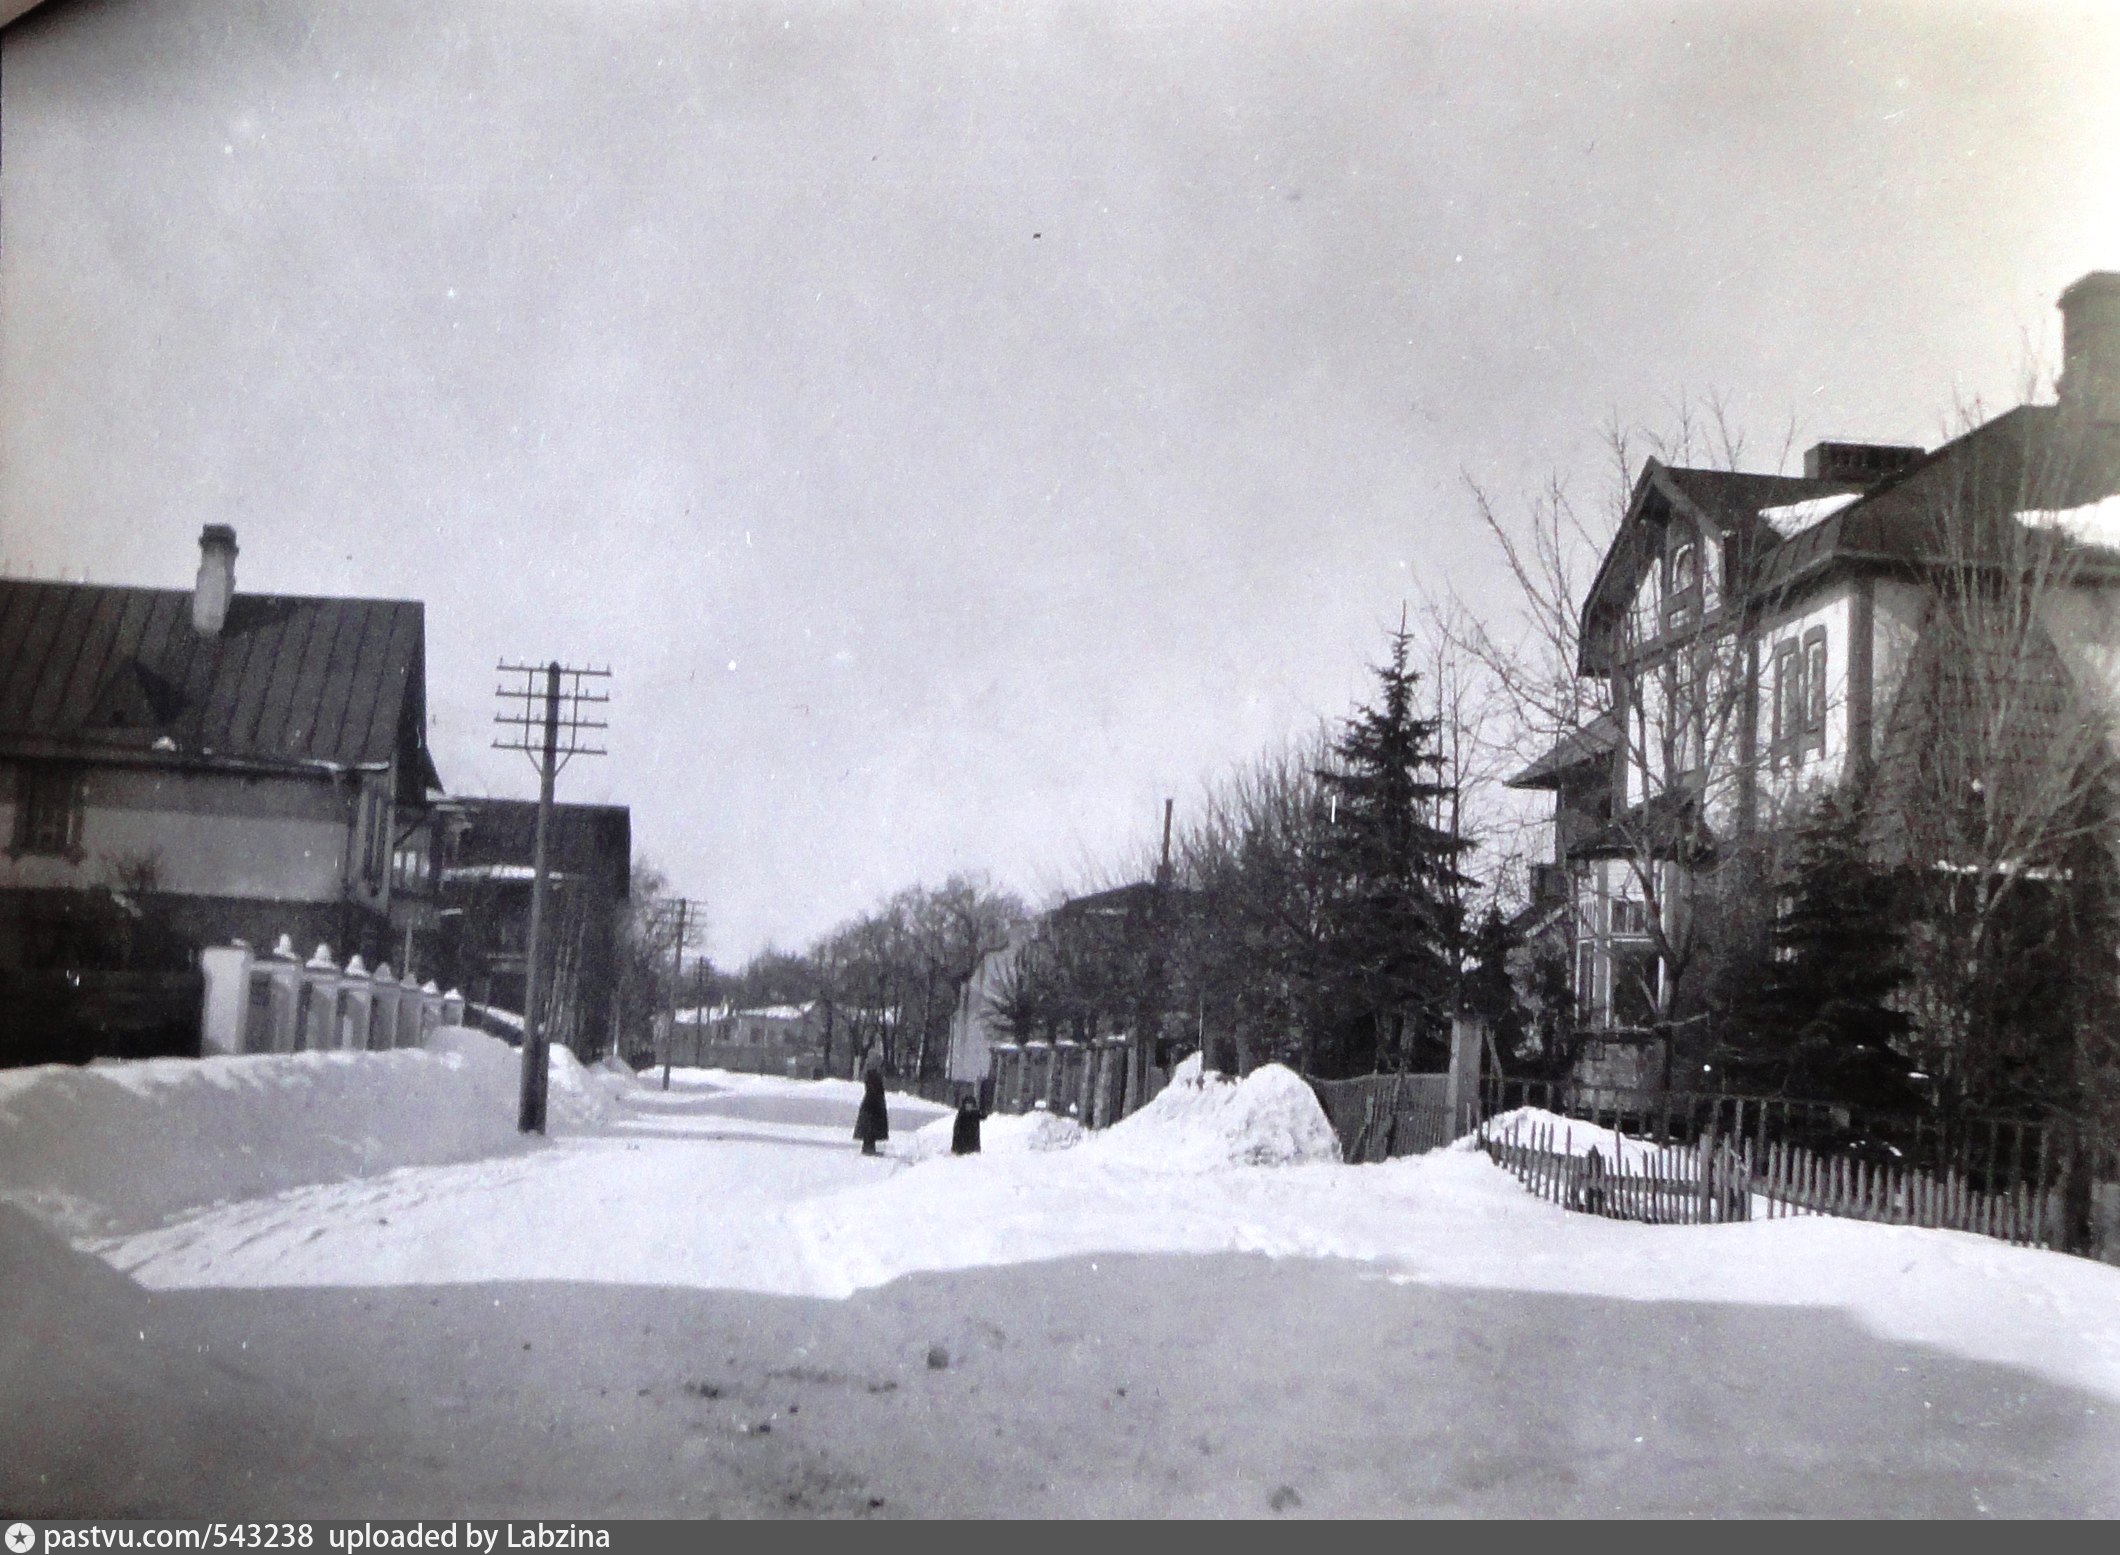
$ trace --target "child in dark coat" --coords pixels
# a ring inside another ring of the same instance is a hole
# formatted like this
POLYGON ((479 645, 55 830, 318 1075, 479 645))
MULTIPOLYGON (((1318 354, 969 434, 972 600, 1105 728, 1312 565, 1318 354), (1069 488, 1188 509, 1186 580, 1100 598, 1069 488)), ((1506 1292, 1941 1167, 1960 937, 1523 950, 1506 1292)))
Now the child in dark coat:
POLYGON ((979 1153, 981 1116, 976 1096, 967 1095, 960 1097, 959 1108, 953 1124, 952 1153, 956 1155, 979 1153))
POLYGON ((888 1138, 889 1130, 883 1081, 880 1070, 871 1068, 865 1073, 864 1092, 854 1128, 854 1137, 861 1141, 863 1155, 877 1155, 877 1142, 888 1138))

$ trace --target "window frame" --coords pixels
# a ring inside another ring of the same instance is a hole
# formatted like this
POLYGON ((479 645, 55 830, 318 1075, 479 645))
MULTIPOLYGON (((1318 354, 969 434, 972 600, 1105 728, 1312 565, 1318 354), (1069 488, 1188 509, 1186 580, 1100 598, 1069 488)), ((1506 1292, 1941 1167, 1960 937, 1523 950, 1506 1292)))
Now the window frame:
POLYGON ((77 863, 85 856, 82 844, 85 810, 85 769, 75 764, 43 761, 26 761, 15 764, 13 792, 13 828, 8 851, 9 857, 54 857, 77 863))
POLYGON ((1703 598, 1700 546, 1696 538, 1685 538, 1672 545, 1666 558, 1662 607, 1662 625, 1666 632, 1688 629, 1700 621, 1703 598))
POLYGON ((1808 629, 1801 638, 1804 690, 1803 700, 1804 714, 1801 741, 1803 750, 1823 757, 1826 749, 1826 695, 1828 679, 1828 653, 1827 630, 1823 625, 1808 629))
POLYGON ((1770 764, 1777 772, 1784 764, 1795 765, 1800 759, 1803 723, 1808 707, 1808 697, 1803 682, 1805 664, 1800 639, 1792 637, 1775 642, 1772 659, 1770 764))

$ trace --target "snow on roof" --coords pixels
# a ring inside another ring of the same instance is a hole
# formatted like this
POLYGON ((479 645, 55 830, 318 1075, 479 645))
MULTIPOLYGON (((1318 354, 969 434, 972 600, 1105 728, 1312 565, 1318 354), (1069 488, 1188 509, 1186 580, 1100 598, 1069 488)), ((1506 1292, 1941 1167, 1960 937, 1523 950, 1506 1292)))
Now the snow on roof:
MULTIPOLYGON (((499 863, 495 864, 452 866, 443 871, 443 880, 448 883, 471 881, 495 881, 528 882, 535 879, 535 869, 531 865, 499 863)), ((566 872, 548 868, 548 880, 556 881, 573 877, 566 872)))
POLYGON ((1786 539, 1839 512, 1859 499, 1862 492, 1837 493, 1759 509, 1759 517, 1786 539))
POLYGON ((2065 509, 2041 509, 2021 510, 2015 515, 2019 522, 2035 528, 2057 530, 2082 543, 2120 551, 2120 493, 2090 503, 2065 509))

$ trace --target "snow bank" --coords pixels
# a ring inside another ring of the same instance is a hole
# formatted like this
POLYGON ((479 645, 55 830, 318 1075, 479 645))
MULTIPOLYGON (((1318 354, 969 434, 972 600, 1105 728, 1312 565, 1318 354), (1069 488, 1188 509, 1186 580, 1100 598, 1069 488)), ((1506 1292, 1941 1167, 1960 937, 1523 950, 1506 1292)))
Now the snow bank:
MULTIPOLYGON (((981 1126, 981 1154, 1013 1154, 1047 1152, 1071 1148, 1081 1142, 1086 1132, 1076 1120, 1040 1110, 1020 1115, 997 1114, 984 1119, 981 1126)), ((952 1113, 922 1126, 910 1136, 905 1158, 917 1161, 950 1154, 956 1119, 952 1113)))
POLYGON ((1197 1054, 1180 1064, 1169 1085, 1146 1106, 1088 1142, 1107 1161, 1172 1170, 1207 1170, 1230 1165, 1277 1166, 1311 1162, 1339 1162, 1340 1149, 1330 1124, 1308 1083, 1283 1065, 1267 1064, 1238 1082, 1216 1073, 1203 1073, 1197 1054))
MULTIPOLYGON (((1656 1165, 1674 1166, 1679 1151, 1625 1135, 1582 1119, 1556 1114, 1539 1108, 1527 1107, 1496 1115, 1486 1123, 1489 1136, 1532 1147, 1585 1158, 1594 1148, 1608 1167, 1623 1163, 1633 1171, 1656 1165)), ((1476 1132, 1454 1142, 1449 1148, 1460 1151, 1482 1151, 1476 1132)))
MULTIPOLYGON (((155 1226, 182 1212, 308 1184, 376 1175, 399 1167, 456 1162, 521 1149, 516 1125, 520 1070, 518 1052, 491 1035, 459 1027, 434 1031, 423 1049, 172 1058, 0 1071, 0 1200, 18 1204, 72 1235, 106 1234, 155 1226)), ((558 1131, 595 1128, 609 1117, 616 1077, 589 1077, 569 1052, 554 1050, 550 1121, 558 1131)))

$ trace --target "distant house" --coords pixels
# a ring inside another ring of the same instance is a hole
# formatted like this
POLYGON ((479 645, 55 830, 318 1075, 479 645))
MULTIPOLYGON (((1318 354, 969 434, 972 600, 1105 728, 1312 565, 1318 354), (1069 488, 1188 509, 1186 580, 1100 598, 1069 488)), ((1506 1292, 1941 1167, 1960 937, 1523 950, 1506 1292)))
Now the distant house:
MULTIPOLYGON (((280 937, 414 970, 432 947, 434 915, 430 806, 441 788, 425 739, 424 609, 419 602, 236 593, 234 530, 215 524, 204 529, 197 580, 191 591, 0 579, 0 977, 19 984, 125 973, 187 973, 203 947, 240 938, 264 947, 280 937)), ((12 1060, 33 1061, 22 1036, 12 1060)))
POLYGON ((810 1075, 821 1070, 828 1060, 826 1050, 835 1018, 843 1019, 847 1013, 816 999, 800 1004, 735 1009, 725 1006, 678 1009, 666 1057, 673 1063, 687 1066, 724 1068, 745 1071, 810 1075))
MULTIPOLYGON (((443 847, 439 879, 439 980, 462 991, 475 1014, 490 1007, 500 1028, 519 1030, 524 1004, 538 806, 534 801, 451 797, 435 807, 443 847)), ((613 1041, 618 1014, 620 919, 630 899, 631 834, 629 808, 615 805, 554 804, 547 837, 546 1002, 541 1008, 546 1036, 590 1056, 613 1041)))

